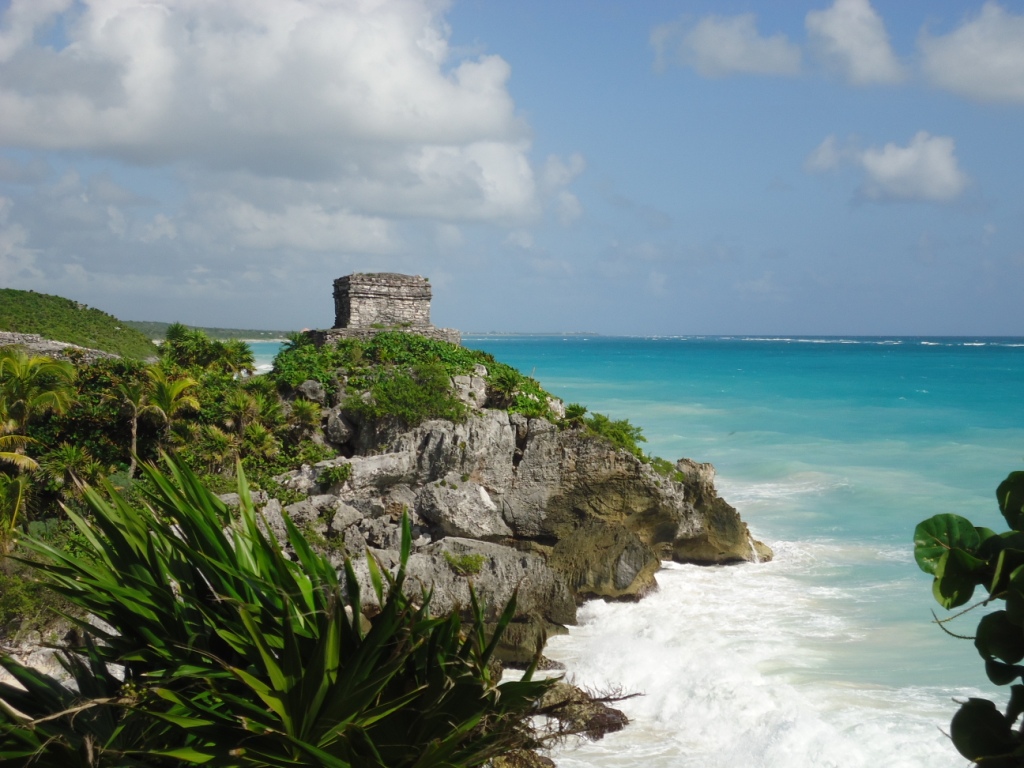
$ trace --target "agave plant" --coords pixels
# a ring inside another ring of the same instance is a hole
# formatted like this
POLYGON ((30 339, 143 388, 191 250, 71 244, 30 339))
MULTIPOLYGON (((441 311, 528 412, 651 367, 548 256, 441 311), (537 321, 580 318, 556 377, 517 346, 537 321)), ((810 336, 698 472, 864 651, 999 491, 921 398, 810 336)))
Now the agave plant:
POLYGON ((0 761, 10 766, 221 766, 425 768, 480 765, 497 755, 532 743, 527 720, 551 682, 531 680, 531 669, 521 681, 497 683, 489 665, 491 656, 514 611, 514 599, 506 606, 492 638, 485 635, 482 608, 472 599, 472 621, 465 627, 458 616, 432 617, 429 592, 408 597, 403 588, 411 541, 410 524, 404 519, 400 564, 393 576, 368 557, 371 582, 383 609, 367 623, 361 614, 360 587, 350 563, 345 564, 343 585, 329 561, 315 554, 290 521, 284 545, 266 531, 253 506, 243 472, 238 468, 239 513, 236 517, 182 464, 167 458, 168 474, 143 464, 151 488, 148 505, 136 508, 106 483, 104 495, 87 488, 88 518, 68 512, 88 543, 74 555, 36 540, 26 543, 36 557, 27 562, 47 584, 96 621, 77 619, 86 642, 63 649, 62 662, 75 680, 73 689, 3 656, 0 663, 23 687, 0 684, 0 761))

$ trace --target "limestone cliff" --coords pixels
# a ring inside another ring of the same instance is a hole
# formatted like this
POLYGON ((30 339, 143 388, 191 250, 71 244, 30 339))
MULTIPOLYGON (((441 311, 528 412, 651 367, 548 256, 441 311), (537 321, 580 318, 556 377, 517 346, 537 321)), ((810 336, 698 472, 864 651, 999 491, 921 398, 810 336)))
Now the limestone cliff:
POLYGON ((265 510, 271 520, 284 513, 310 527, 341 553, 361 556, 368 546, 386 565, 395 562, 399 536, 397 522, 404 511, 410 515, 416 540, 409 570, 425 585, 434 585, 435 607, 444 610, 468 606, 470 581, 493 609, 519 588, 519 614, 505 658, 523 661, 545 634, 575 621, 575 604, 584 598, 636 599, 656 587, 655 574, 662 559, 711 565, 771 558, 771 550, 753 539, 735 509, 716 494, 711 466, 680 459, 674 478, 660 475, 648 464, 580 428, 561 428, 548 420, 484 407, 485 399, 474 391, 472 376, 452 384, 474 407, 464 423, 432 419, 410 430, 385 420, 368 421, 341 405, 324 412, 324 433, 346 456, 296 470, 278 479, 287 487, 310 497, 284 509, 271 500, 265 510), (480 567, 474 572, 460 571, 451 564, 468 555, 480 567), (344 481, 328 487, 329 467, 346 467, 344 481))

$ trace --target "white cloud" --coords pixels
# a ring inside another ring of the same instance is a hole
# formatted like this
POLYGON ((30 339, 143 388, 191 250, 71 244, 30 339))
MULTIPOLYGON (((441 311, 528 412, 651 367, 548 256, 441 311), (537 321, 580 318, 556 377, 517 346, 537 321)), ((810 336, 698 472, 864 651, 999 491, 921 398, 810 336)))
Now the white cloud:
POLYGON ((177 164, 198 173, 229 173, 330 184, 345 189, 364 214, 503 221, 535 216, 539 208, 532 168, 528 162, 529 136, 507 89, 509 64, 494 54, 456 61, 449 48, 443 4, 428 0, 397 0, 336 3, 317 0, 164 0, 142 4, 134 0, 83 0, 81 7, 62 16, 69 44, 59 50, 35 42, 34 30, 57 19, 70 2, 15 2, 3 15, 0 51, 0 143, 32 149, 82 150, 141 165, 177 164))
POLYGON ((804 165, 805 170, 812 172, 823 172, 837 168, 841 163, 843 152, 835 135, 829 135, 806 159, 804 165))
POLYGON ((534 247, 534 237, 529 231, 523 230, 513 230, 505 237, 505 243, 511 246, 525 250, 532 250, 534 247))
POLYGON ((867 175, 867 180, 864 190, 869 197, 877 199, 898 199, 938 201, 949 201, 959 196, 965 190, 969 178, 959 169, 955 154, 955 141, 950 137, 930 136, 927 132, 919 131, 907 146, 903 148, 890 142, 880 149, 870 148, 862 153, 861 162, 867 175))
POLYGON ((960 169, 955 153, 955 143, 952 137, 934 136, 920 130, 905 147, 890 142, 880 148, 872 147, 860 150, 852 140, 842 146, 834 136, 829 136, 805 160, 805 169, 810 172, 823 172, 837 168, 844 164, 859 167, 865 175, 860 194, 869 199, 883 201, 913 200, 935 202, 949 202, 960 196, 969 185, 969 177, 960 169))
POLYGON ((565 160, 555 155, 549 155, 541 172, 541 183, 546 190, 553 191, 571 184, 577 177, 583 173, 586 167, 586 161, 580 153, 575 153, 565 160))
POLYGON ((162 238, 173 240, 177 237, 177 229, 173 222, 164 214, 156 214, 149 223, 143 225, 139 239, 144 243, 152 243, 162 238))
POLYGON ((826 10, 808 12, 805 22, 812 47, 827 64, 837 70, 853 85, 886 84, 896 83, 905 79, 906 72, 891 49, 884 22, 867 0, 837 0, 826 10))
POLYGON ((650 40, 656 52, 656 67, 661 69, 669 62, 692 67, 706 77, 718 77, 735 74, 792 75, 800 72, 801 50, 781 34, 763 38, 757 31, 755 14, 743 14, 730 17, 708 15, 692 25, 681 21, 660 25, 651 32, 650 40))
POLYGON ((10 214, 15 204, 10 198, 0 196, 0 282, 6 286, 18 285, 21 278, 37 278, 40 274, 35 265, 35 255, 26 245, 28 237, 25 228, 16 223, 9 223, 10 214))
POLYGON ((316 203, 289 204, 280 210, 269 210, 229 196, 225 196, 215 201, 211 213, 224 223, 230 240, 251 248, 269 250, 286 248, 310 251, 354 251, 379 254, 393 251, 394 245, 389 224, 385 219, 364 216, 345 210, 329 210, 316 203))
POLYGON ((937 36, 922 34, 919 43, 923 71, 930 81, 937 86, 973 100, 1000 103, 1024 103, 1024 15, 1013 15, 994 2, 987 2, 979 14, 947 35, 937 36))
POLYGON ((12 0, 0 24, 0 62, 7 60, 19 49, 31 42, 37 28, 55 14, 67 10, 72 4, 73 0, 12 0))

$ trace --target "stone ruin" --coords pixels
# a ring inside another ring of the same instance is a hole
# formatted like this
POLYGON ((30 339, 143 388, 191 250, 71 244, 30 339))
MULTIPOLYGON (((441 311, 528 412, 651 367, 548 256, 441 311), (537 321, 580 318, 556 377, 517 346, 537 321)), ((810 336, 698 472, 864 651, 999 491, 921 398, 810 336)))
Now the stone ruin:
POLYGON ((334 342, 342 338, 369 338, 383 331, 395 331, 412 333, 457 344, 461 343, 461 335, 457 330, 437 328, 430 323, 430 303, 433 290, 425 277, 391 273, 355 273, 334 280, 335 325, 332 329, 311 331, 310 334, 317 345, 334 342))

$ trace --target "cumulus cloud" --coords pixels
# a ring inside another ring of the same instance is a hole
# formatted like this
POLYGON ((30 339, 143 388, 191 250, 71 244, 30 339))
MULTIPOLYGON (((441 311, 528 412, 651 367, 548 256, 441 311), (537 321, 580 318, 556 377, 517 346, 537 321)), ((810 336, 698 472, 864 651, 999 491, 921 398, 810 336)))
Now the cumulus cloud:
POLYGON ((865 175, 860 191, 865 198, 880 201, 912 200, 934 202, 949 202, 960 196, 969 185, 969 177, 960 168, 955 153, 955 143, 952 137, 934 136, 920 130, 905 147, 890 142, 881 147, 859 148, 852 139, 843 145, 833 136, 827 137, 805 160, 805 169, 810 172, 825 172, 847 165, 858 167, 865 175))
POLYGON ((869 148, 862 153, 860 160, 867 176, 864 191, 869 197, 877 199, 897 199, 939 201, 949 201, 959 196, 965 189, 968 183, 968 176, 959 168, 955 153, 955 141, 950 137, 931 136, 926 132, 920 131, 913 138, 907 147, 901 147, 890 142, 881 148, 869 148))
POLYGON ((10 213, 14 204, 10 198, 0 196, 0 281, 5 285, 21 285, 21 279, 39 277, 39 272, 35 266, 35 254, 26 246, 27 232, 21 225, 9 222, 10 213))
POLYGON ((719 77, 735 74, 791 75, 800 72, 801 50, 781 34, 765 37, 758 32, 754 13, 727 17, 710 15, 703 17, 694 24, 679 21, 657 26, 651 33, 650 40, 656 54, 655 67, 661 70, 670 63, 691 67, 706 77, 719 77))
POLYGON ((808 12, 805 22, 811 46, 825 62, 839 72, 853 85, 886 84, 896 83, 905 79, 906 72, 892 50, 884 23, 868 0, 835 0, 834 4, 826 10, 808 12))
POLYGON ((934 36, 924 33, 919 40, 922 71, 934 85, 973 100, 1000 103, 1024 104, 1024 15, 1015 15, 1006 11, 997 2, 987 2, 979 14, 946 35, 934 36))
POLYGON ((207 171, 340 184, 372 209, 367 213, 493 220, 532 216, 537 213, 535 181, 527 157, 530 137, 506 87, 511 67, 495 54, 455 61, 449 46, 441 5, 429 0, 341 3, 306 0, 162 0, 145 4, 132 0, 86 0, 75 6, 61 0, 14 2, 3 15, 0 39, 0 143, 26 148, 88 151, 138 165, 177 164, 207 171), (57 48, 38 44, 36 32, 61 18, 68 44, 57 48))

